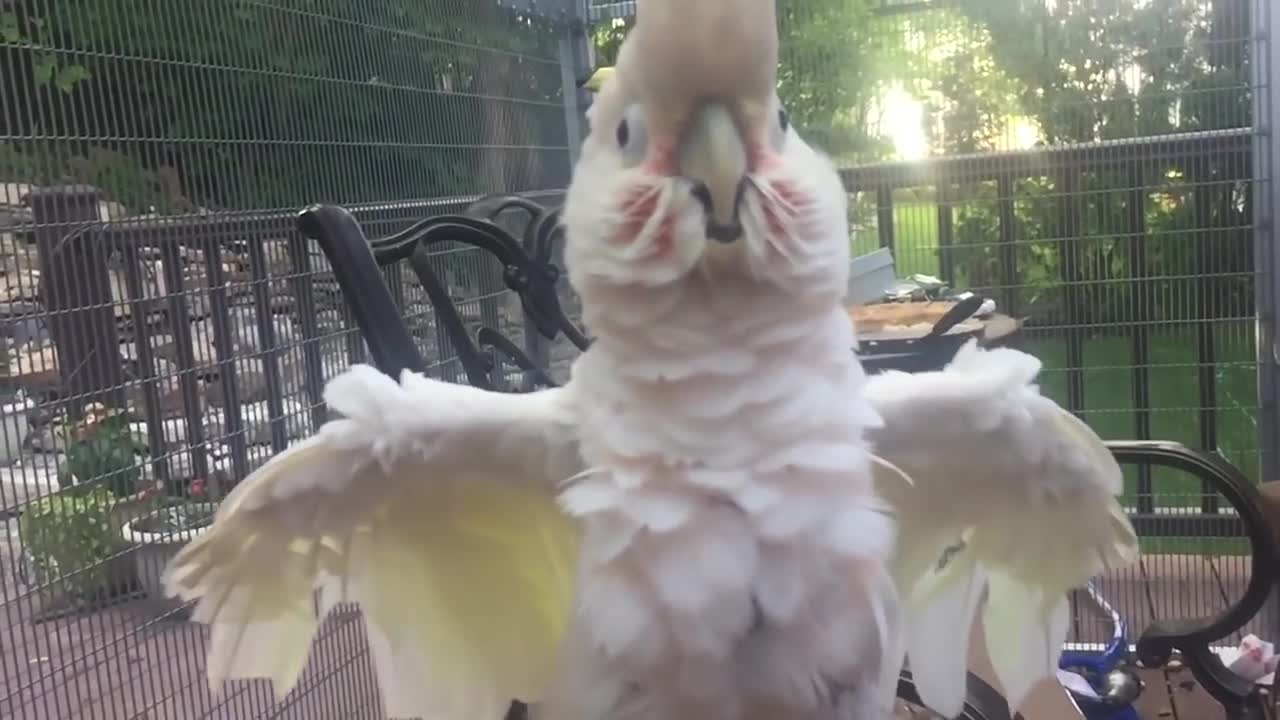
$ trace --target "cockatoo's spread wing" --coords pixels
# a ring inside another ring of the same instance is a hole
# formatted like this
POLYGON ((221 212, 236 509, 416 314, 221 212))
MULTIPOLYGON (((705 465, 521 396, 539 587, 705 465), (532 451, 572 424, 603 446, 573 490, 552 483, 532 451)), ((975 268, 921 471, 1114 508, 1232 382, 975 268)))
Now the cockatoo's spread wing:
POLYGON ((557 483, 579 471, 569 390, 558 389, 529 394, 501 394, 432 380, 406 372, 399 383, 368 366, 356 366, 329 383, 324 400, 344 418, 328 422, 315 436, 277 456, 240 484, 221 506, 209 531, 180 551, 165 574, 166 591, 185 600, 196 600, 194 619, 212 625, 208 674, 215 693, 226 679, 269 677, 282 698, 293 686, 305 663, 319 619, 338 602, 355 602, 362 607, 381 688, 390 717, 480 720, 501 718, 512 699, 535 701, 548 680, 572 606, 578 528, 556 505, 557 483))
POLYGON ((971 341, 942 372, 907 374, 892 371, 869 379, 866 393, 885 423, 869 434, 878 455, 904 471, 911 483, 891 472, 881 472, 879 490, 894 506, 900 527, 894 571, 905 603, 909 662, 924 702, 947 716, 957 715, 963 702, 969 633, 984 590, 988 591, 984 621, 987 650, 1012 707, 1018 707, 1035 681, 1053 674, 1068 625, 1067 593, 1102 571, 1135 561, 1138 541, 1116 498, 1122 488, 1122 471, 1098 436, 1082 422, 1040 393, 1033 383, 1042 366, 1035 357, 1010 349, 983 350, 971 341))

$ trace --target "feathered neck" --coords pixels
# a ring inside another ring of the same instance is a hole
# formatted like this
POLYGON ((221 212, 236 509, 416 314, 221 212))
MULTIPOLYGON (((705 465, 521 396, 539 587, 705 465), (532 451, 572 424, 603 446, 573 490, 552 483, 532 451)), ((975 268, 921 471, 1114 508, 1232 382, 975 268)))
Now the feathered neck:
MULTIPOLYGON (((655 286, 599 281, 582 288, 585 324, 602 348, 615 355, 642 362, 657 361, 669 355, 691 366, 679 375, 698 375, 703 353, 710 350, 749 350, 769 347, 788 341, 811 343, 831 340, 845 349, 836 354, 843 362, 851 359, 852 327, 838 295, 822 290, 791 292, 770 281, 726 271, 704 263, 678 281, 655 286), (837 326, 830 319, 837 314, 841 319, 837 326)), ((713 374, 722 374, 726 369, 709 368, 713 374)))
POLYGON ((774 284, 709 270, 696 270, 678 282, 656 287, 603 284, 584 287, 584 320, 596 339, 591 349, 574 364, 573 377, 586 407, 600 410, 596 418, 610 429, 587 431, 605 446, 598 449, 631 456, 658 454, 677 459, 741 461, 726 455, 766 443, 773 447, 815 432, 843 434, 845 438, 858 438, 869 417, 861 409, 860 389, 865 376, 853 353, 854 331, 839 298, 828 292, 790 293, 774 284), (626 449, 628 442, 645 446, 626 449))

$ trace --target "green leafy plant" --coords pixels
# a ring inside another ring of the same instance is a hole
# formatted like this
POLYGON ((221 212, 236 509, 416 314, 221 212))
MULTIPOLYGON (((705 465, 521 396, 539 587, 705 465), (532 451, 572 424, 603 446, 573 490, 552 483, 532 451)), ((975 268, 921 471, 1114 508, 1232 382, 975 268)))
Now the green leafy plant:
POLYGON ((146 451, 146 444, 131 431, 129 413, 94 405, 86 408, 86 417, 79 422, 65 426, 60 431, 64 441, 66 460, 60 472, 59 483, 65 487, 98 481, 117 498, 127 497, 137 492, 142 476, 142 468, 137 456, 146 451))
POLYGON ((112 559, 126 548, 113 521, 112 510, 118 500, 105 488, 77 489, 63 491, 29 504, 22 516, 19 535, 30 562, 31 581, 42 587, 60 581, 67 594, 80 599, 88 599, 110 589, 114 579, 112 559))
MULTIPOLYGON (((64 94, 71 94, 79 84, 91 78, 91 72, 83 65, 67 61, 55 53, 45 49, 38 52, 32 67, 35 84, 39 87, 52 85, 64 94)), ((13 12, 2 12, 0 16, 0 41, 13 45, 25 45, 34 47, 51 47, 50 36, 45 19, 38 17, 27 17, 24 29, 23 19, 13 12)))
POLYGON ((182 481, 171 481, 165 489, 166 496, 160 502, 157 510, 132 522, 133 530, 151 533, 174 533, 202 528, 211 525, 221 492, 217 484, 198 477, 182 481))

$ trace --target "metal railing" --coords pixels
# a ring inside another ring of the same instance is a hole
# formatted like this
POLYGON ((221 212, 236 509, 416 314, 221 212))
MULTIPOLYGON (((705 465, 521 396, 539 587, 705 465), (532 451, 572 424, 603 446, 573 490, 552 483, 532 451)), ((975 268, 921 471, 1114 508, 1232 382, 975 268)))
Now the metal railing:
MULTIPOLYGON (((11 322, 36 327, 11 354, 8 383, 28 399, 18 414, 3 419, 18 430, 5 449, 17 460, 0 487, 0 514, 12 532, 0 555, 1 717, 138 717, 168 704, 179 717, 260 717, 275 712, 305 712, 307 717, 341 717, 345 708, 362 711, 377 705, 361 632, 353 617, 335 617, 321 633, 315 660, 292 697, 278 706, 260 684, 249 684, 216 701, 205 690, 202 629, 182 622, 184 609, 165 602, 148 582, 166 562, 161 548, 179 546, 180 530, 164 531, 156 547, 123 543, 121 527, 179 506, 195 508, 202 523, 221 495, 274 454, 314 431, 327 417, 321 393, 327 380, 351 363, 366 361, 370 354, 327 257, 295 228, 296 212, 248 212, 161 219, 100 221, 92 187, 41 188, 31 194, 32 221, 15 238, 39 288, 22 288, 33 300, 11 322), (126 433, 97 432, 102 408, 123 411, 126 433), (75 541, 76 527, 99 521, 103 527, 75 541), (76 689, 83 674, 110 679, 76 689)), ((449 242, 436 245, 426 259, 442 280, 449 306, 441 313, 403 266, 389 267, 377 278, 395 297, 394 317, 429 358, 425 368, 440 377, 457 378, 466 368, 445 327, 450 318, 471 327, 488 323, 518 341, 527 331, 522 310, 503 284, 503 267, 480 251, 449 242)), ((362 223, 390 235, 430 215, 462 211, 478 198, 461 197, 352 206, 362 223)), ((529 195, 554 204, 559 190, 529 195)))
MULTIPOLYGON (((1155 373, 1170 371, 1169 363, 1154 356, 1153 343, 1160 333, 1175 329, 1188 330, 1194 350, 1182 361, 1183 377, 1196 384, 1195 437, 1177 438, 1213 451, 1224 450, 1220 418, 1224 410, 1241 412, 1265 425, 1276 409, 1258 404, 1255 386, 1227 406, 1222 395, 1220 368, 1227 362, 1244 371, 1270 372, 1269 366, 1258 366, 1251 351, 1246 359, 1223 357, 1222 345, 1240 340, 1225 336, 1224 326, 1245 333, 1256 321, 1251 223, 1244 200, 1253 182, 1253 131, 1238 129, 944 158, 915 163, 870 164, 841 171, 848 188, 875 198, 864 205, 874 222, 877 245, 895 250, 899 263, 995 298, 1003 312, 1025 317, 1027 341, 1062 341, 1064 360, 1045 374, 1062 376, 1059 402, 1088 421, 1123 412, 1132 418, 1127 429, 1110 422, 1110 436, 1145 440, 1168 434, 1153 431, 1154 416, 1176 411, 1160 406, 1155 373), (1124 352, 1109 371, 1127 373, 1128 408, 1113 402, 1091 408, 1088 379, 1100 363, 1087 360, 1087 349, 1094 338, 1121 339, 1124 352), (993 221, 993 235, 963 244, 958 239, 956 214, 975 202, 993 221), (1151 228, 1149 205, 1170 197, 1196 205, 1186 226, 1151 228), (899 191, 922 189, 931 194, 925 202, 912 198, 914 215, 899 206, 899 191), (928 233, 902 222, 903 216, 919 219, 927 214, 928 233), (1038 286, 1028 285, 1029 262, 1042 271, 1038 286), (1035 195, 1018 187, 1026 181, 1037 183, 1035 195), (903 242, 912 235, 929 237, 926 243, 903 242)), ((1255 431, 1249 438, 1232 437, 1231 459, 1256 473, 1258 455, 1271 452, 1255 431)), ((1139 470, 1133 501, 1143 515, 1156 511, 1151 472, 1139 470)), ((1198 500, 1202 513, 1216 513, 1217 496, 1206 490, 1198 500)), ((1199 532, 1188 525, 1170 532, 1189 536, 1199 532)))

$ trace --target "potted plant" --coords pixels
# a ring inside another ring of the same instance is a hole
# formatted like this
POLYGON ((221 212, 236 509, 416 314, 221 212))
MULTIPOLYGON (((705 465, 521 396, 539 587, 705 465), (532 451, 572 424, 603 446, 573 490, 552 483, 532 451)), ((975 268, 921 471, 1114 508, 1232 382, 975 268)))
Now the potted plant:
POLYGON ((120 538, 111 518, 116 499, 108 489, 97 487, 69 488, 27 505, 21 517, 19 534, 23 545, 25 580, 32 586, 45 612, 97 606, 132 590, 134 586, 132 567, 124 556, 127 546, 120 538))
POLYGON ((132 562, 124 555, 128 547, 119 535, 125 521, 139 512, 147 494, 137 490, 141 474, 137 452, 146 448, 130 433, 127 413, 95 404, 86 407, 83 418, 56 428, 67 458, 59 471, 59 492, 29 504, 22 514, 19 533, 23 548, 23 569, 26 581, 33 586, 46 612, 97 606, 132 591, 137 585, 132 562))
POLYGON ((107 488, 117 499, 115 511, 116 518, 136 511, 149 497, 148 490, 141 487, 143 475, 142 459, 148 450, 145 440, 137 436, 131 429, 132 418, 128 412, 94 403, 86 406, 84 417, 77 422, 65 424, 55 432, 62 438, 65 451, 65 461, 59 469, 59 486, 66 487, 91 483, 107 488))
POLYGON ((120 532, 123 541, 134 547, 132 553, 135 571, 141 587, 148 597, 168 610, 178 612, 182 608, 179 602, 164 597, 161 578, 165 569, 176 554, 185 544, 202 535, 212 523, 218 504, 207 497, 207 483, 198 478, 190 482, 185 491, 178 490, 153 509, 127 521, 120 532))

